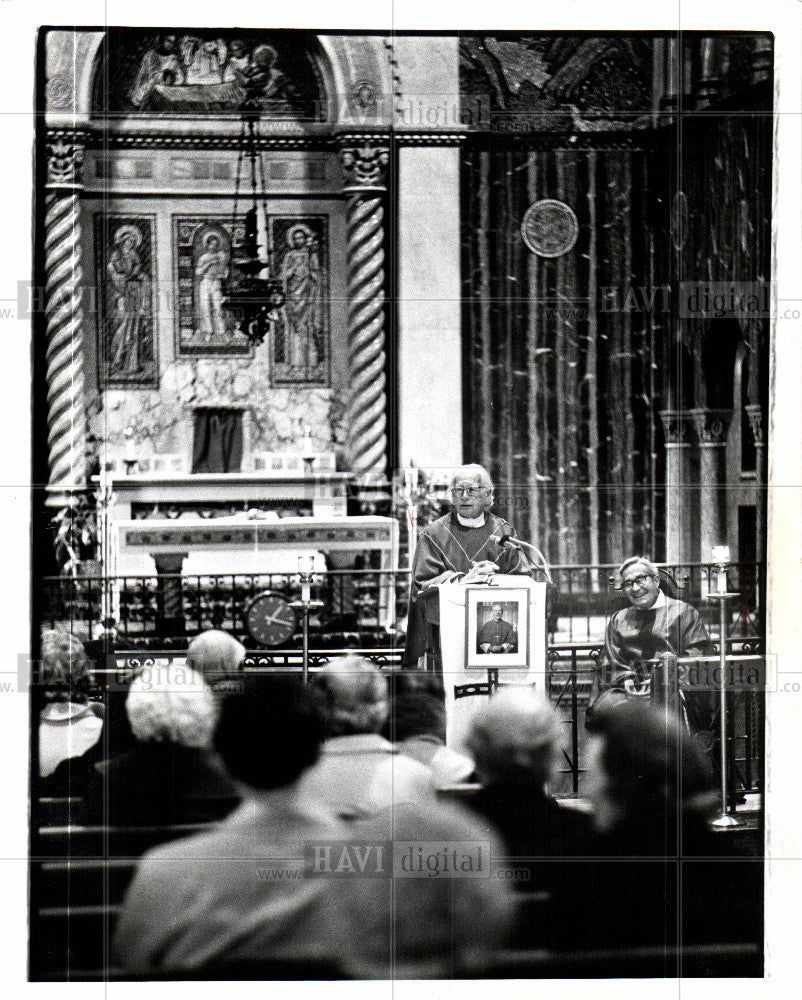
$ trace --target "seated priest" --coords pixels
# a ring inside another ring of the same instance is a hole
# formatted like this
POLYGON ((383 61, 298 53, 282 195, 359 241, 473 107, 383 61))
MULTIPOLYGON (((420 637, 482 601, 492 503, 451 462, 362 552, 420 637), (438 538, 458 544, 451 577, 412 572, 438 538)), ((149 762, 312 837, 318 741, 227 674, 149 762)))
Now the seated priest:
POLYGON ((461 467, 453 476, 450 490, 452 511, 423 529, 418 538, 412 570, 405 656, 404 661, 407 666, 416 666, 419 657, 427 650, 427 627, 422 599, 428 590, 442 583, 458 581, 466 584, 488 582, 494 574, 520 574, 548 580, 548 567, 534 567, 523 550, 504 543, 505 538, 514 535, 514 530, 508 522, 490 513, 493 501, 493 484, 488 472, 481 466, 472 464, 461 467))
MULTIPOLYGON (((654 660, 662 653, 672 653, 679 657, 703 657, 713 652, 712 644, 703 621, 695 608, 685 602, 669 596, 663 591, 657 566, 641 556, 633 556, 623 562, 618 571, 621 588, 627 596, 630 606, 615 613, 608 622, 604 649, 594 681, 587 717, 588 728, 593 728, 593 713, 604 704, 651 696, 648 661, 654 660)), ((685 718, 691 729, 698 731, 709 730, 712 725, 713 700, 709 691, 685 691, 683 697, 685 718)))

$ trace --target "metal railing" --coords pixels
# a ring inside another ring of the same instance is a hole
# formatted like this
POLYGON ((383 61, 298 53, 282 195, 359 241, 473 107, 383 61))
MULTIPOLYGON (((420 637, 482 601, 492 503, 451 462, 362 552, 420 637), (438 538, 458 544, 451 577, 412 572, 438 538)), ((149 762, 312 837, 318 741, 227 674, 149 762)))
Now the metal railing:
MULTIPOLYGON (((297 574, 220 574, 198 575, 163 574, 152 576, 98 577, 44 577, 43 582, 43 628, 66 623, 78 638, 90 638, 104 619, 112 619, 120 642, 125 644, 155 641, 159 645, 213 628, 225 630, 241 639, 248 639, 246 616, 249 601, 268 589, 294 602, 301 593, 297 574)), ((400 621, 406 613, 409 571, 333 570, 313 576, 311 599, 321 602, 321 609, 312 613, 310 623, 313 632, 325 633, 347 645, 375 644, 388 638, 387 621, 400 621)))
MULTIPOLYGON (((581 777, 585 773, 584 760, 587 737, 585 719, 593 675, 603 650, 600 644, 575 644, 549 645, 547 653, 547 689, 550 699, 562 717, 566 732, 562 745, 563 766, 559 769, 568 785, 555 790, 575 796, 581 794, 581 777)), ((728 694, 732 793, 757 791, 761 789, 764 755, 765 700, 762 691, 748 689, 728 694)), ((183 650, 164 649, 147 652, 125 651, 110 655, 106 666, 95 670, 98 698, 113 690, 126 690, 131 678, 143 668, 165 665, 175 659, 183 660, 183 650)), ((253 650, 247 654, 244 665, 247 670, 302 672, 302 654, 296 649, 253 650)), ((390 677, 410 678, 418 672, 401 667, 402 644, 368 649, 364 653, 390 677)), ((765 644, 758 636, 728 638, 727 642, 727 662, 736 663, 765 656, 765 644)), ((309 656, 310 671, 315 672, 336 657, 352 651, 353 646, 327 649, 311 649, 309 656)))
MULTIPOLYGON (((547 689, 551 700, 560 713, 568 732, 562 746, 563 765, 559 773, 569 776, 572 794, 579 795, 585 745, 587 740, 584 722, 594 674, 603 652, 602 644, 549 645, 547 652, 547 689)), ((760 790, 763 770, 765 713, 764 692, 747 688, 728 692, 729 740, 729 755, 731 764, 730 795, 760 790)), ((726 641, 727 662, 733 665, 765 658, 765 643, 759 636, 729 637, 726 641)))
MULTIPOLYGON (((220 628, 246 640, 245 614, 249 600, 265 590, 273 590, 294 601, 300 593, 297 574, 234 574, 188 575, 167 574, 150 576, 88 577, 43 577, 43 628, 66 623, 79 638, 90 638, 104 619, 113 618, 121 642, 147 644, 195 634, 210 628, 220 628)), ((331 570, 313 577, 312 599, 323 604, 310 620, 312 634, 331 636, 325 641, 348 645, 382 645, 404 629, 410 571, 361 570, 331 570)), ((552 643, 590 643, 602 641, 608 616, 627 604, 624 594, 616 588, 615 565, 553 566, 556 597, 548 626, 552 643)), ((732 631, 745 635, 762 632, 763 567, 759 564, 732 565, 728 584, 741 598, 733 614, 732 631)), ((678 596, 696 606, 716 632, 713 610, 704 599, 717 568, 713 564, 690 563, 664 566, 676 585, 678 596)))

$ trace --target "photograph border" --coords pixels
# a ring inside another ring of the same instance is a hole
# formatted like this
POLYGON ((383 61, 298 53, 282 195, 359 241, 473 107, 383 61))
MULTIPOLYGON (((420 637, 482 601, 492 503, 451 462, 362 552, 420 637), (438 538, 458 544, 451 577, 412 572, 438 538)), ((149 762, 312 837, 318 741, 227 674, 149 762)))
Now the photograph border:
POLYGON ((530 589, 526 587, 488 587, 483 585, 473 586, 468 585, 466 591, 465 612, 466 616, 465 641, 465 670, 480 669, 530 669, 530 589), (495 603, 517 603, 519 608, 518 633, 518 652, 506 654, 490 653, 477 653, 476 648, 478 629, 478 608, 480 604, 491 603, 495 603))

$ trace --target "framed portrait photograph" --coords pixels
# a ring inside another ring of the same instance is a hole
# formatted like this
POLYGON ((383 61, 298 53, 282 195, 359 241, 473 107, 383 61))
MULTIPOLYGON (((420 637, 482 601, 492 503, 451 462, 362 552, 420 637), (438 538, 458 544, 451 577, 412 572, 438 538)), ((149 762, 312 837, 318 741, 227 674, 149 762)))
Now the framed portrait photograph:
POLYGON ((491 668, 527 668, 529 664, 529 590, 525 588, 491 588, 483 587, 467 587, 466 604, 466 645, 465 658, 466 668, 486 669, 491 668))

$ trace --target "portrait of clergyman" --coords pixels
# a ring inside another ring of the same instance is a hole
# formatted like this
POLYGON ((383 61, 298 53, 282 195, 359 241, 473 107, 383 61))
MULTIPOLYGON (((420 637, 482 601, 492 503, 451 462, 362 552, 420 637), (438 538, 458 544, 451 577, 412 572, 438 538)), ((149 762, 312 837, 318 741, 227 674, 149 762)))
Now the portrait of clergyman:
POLYGON ((518 651, 517 612, 517 604, 510 602, 483 602, 478 605, 477 653, 514 653, 518 651))
POLYGON ((526 668, 529 664, 530 631, 529 590, 522 587, 489 587, 481 585, 466 587, 465 652, 465 668, 526 668))

